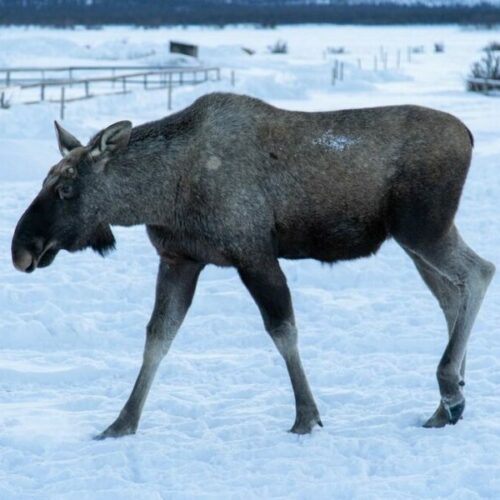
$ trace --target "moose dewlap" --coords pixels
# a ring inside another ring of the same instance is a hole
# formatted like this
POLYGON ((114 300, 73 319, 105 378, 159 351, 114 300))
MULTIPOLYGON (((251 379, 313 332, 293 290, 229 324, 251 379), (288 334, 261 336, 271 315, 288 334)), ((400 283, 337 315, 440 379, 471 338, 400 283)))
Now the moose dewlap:
POLYGON ((208 264, 235 267, 261 311, 264 325, 286 363, 295 396, 296 416, 291 432, 308 433, 321 420, 301 363, 290 292, 277 258, 313 258, 327 263, 371 255, 391 236, 402 246, 437 299, 447 320, 449 341, 436 371, 441 398, 438 408, 424 426, 437 427, 457 423, 464 410, 463 384, 467 341, 495 267, 475 254, 461 238, 453 222, 471 159, 473 137, 465 125, 450 114, 415 106, 399 106, 312 113, 284 111, 247 96, 215 93, 204 96, 179 113, 133 128, 129 121, 118 122, 100 132, 85 146, 56 123, 62 160, 49 171, 42 188, 17 224, 11 245, 14 266, 25 273, 51 264, 60 249, 72 252, 89 247, 103 255, 114 248, 115 240, 110 226, 143 224, 160 258, 154 309, 147 330, 143 364, 131 395, 115 422, 97 438, 115 437, 135 433, 152 380, 190 306, 200 272, 208 264))

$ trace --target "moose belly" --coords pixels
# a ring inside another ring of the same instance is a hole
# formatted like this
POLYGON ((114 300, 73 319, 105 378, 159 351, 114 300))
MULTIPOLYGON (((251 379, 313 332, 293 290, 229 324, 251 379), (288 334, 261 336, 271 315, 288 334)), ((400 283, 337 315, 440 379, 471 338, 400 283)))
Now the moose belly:
POLYGON ((383 219, 364 221, 347 218, 334 224, 298 224, 291 228, 277 227, 277 235, 278 253, 280 257, 292 259, 311 258, 324 262, 330 262, 353 259, 368 256, 376 252, 388 236, 386 225, 383 219))

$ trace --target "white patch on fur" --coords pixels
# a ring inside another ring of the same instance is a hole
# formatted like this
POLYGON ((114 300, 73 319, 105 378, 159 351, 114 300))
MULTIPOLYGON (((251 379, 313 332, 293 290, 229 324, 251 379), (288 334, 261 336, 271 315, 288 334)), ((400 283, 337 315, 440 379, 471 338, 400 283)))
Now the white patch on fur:
POLYGON ((315 145, 320 145, 332 150, 337 151, 343 151, 350 147, 358 142, 358 140, 344 135, 335 135, 332 130, 329 130, 320 137, 311 141, 315 145))
POLYGON ((208 170, 218 170, 222 164, 222 163, 221 159, 217 156, 211 155, 208 159, 206 165, 205 165, 208 170))

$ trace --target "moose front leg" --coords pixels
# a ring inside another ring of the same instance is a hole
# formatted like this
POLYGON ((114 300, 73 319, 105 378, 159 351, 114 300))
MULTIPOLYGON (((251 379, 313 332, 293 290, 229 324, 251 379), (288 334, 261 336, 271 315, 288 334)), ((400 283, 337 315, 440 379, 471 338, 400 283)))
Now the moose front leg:
POLYGON ((264 321, 265 327, 285 361, 295 396, 296 412, 295 422, 289 432, 300 434, 310 433, 315 424, 323 426, 302 365, 297 344, 297 335, 290 293, 283 273, 277 260, 273 260, 265 265, 244 266, 238 269, 242 280, 259 307, 264 321))
POLYGON ((111 437, 119 437, 135 433, 137 428, 144 404, 160 362, 167 353, 192 301, 198 278, 203 266, 196 263, 187 261, 170 265, 161 259, 157 279, 155 304, 151 319, 147 327, 146 341, 143 358, 143 363, 131 394, 115 422, 94 438, 99 440, 111 437))

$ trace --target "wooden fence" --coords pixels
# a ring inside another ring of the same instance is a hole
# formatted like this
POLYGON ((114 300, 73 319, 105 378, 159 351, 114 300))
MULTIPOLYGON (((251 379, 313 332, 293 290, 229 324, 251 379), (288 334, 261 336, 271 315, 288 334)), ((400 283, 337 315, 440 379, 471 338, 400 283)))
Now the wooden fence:
MULTIPOLYGON (((405 63, 409 64, 414 62, 415 56, 425 54, 425 47, 421 46, 407 46, 406 49, 402 48, 387 48, 381 45, 375 53, 362 57, 358 57, 354 60, 349 53, 344 47, 338 47, 334 50, 331 49, 324 51, 324 58, 333 64, 331 68, 331 81, 332 85, 345 79, 346 75, 345 69, 351 72, 353 67, 357 67, 360 70, 372 70, 376 73, 391 70, 400 71, 405 63), (329 58, 330 55, 335 55, 334 59, 329 58), (404 57, 406 52, 406 60, 404 57)), ((444 44, 434 44, 434 50, 427 53, 440 53, 444 52, 444 44), (440 49, 436 49, 435 45, 440 45, 440 49)))
POLYGON ((12 67, 4 68, 0 67, 0 86, 8 86, 28 83, 32 83, 49 80, 65 80, 80 79, 84 76, 91 77, 101 73, 106 73, 113 77, 123 73, 135 71, 173 70, 171 71, 185 70, 190 71, 193 68, 180 68, 176 66, 146 65, 96 65, 94 66, 62 66, 38 67, 12 67))
POLYGON ((207 68, 203 67, 178 68, 166 67, 123 66, 105 67, 89 67, 47 68, 18 68, 0 69, 0 74, 4 74, 4 79, 0 81, 0 107, 9 107, 8 96, 14 94, 21 96, 15 101, 25 104, 34 104, 44 102, 58 102, 60 106, 60 118, 64 119, 65 107, 69 103, 94 97, 108 95, 124 94, 130 92, 133 86, 139 86, 146 90, 168 89, 167 102, 168 110, 172 109, 172 89, 177 86, 186 85, 194 85, 212 80, 220 80, 220 68, 214 67, 207 68), (111 71, 111 75, 103 76, 88 76, 76 78, 77 74, 86 71, 111 71), (41 75, 38 80, 20 76, 37 72, 41 75), (47 77, 52 73, 58 73, 68 77, 59 78, 47 77), (141 71, 120 73, 132 69, 141 71))

